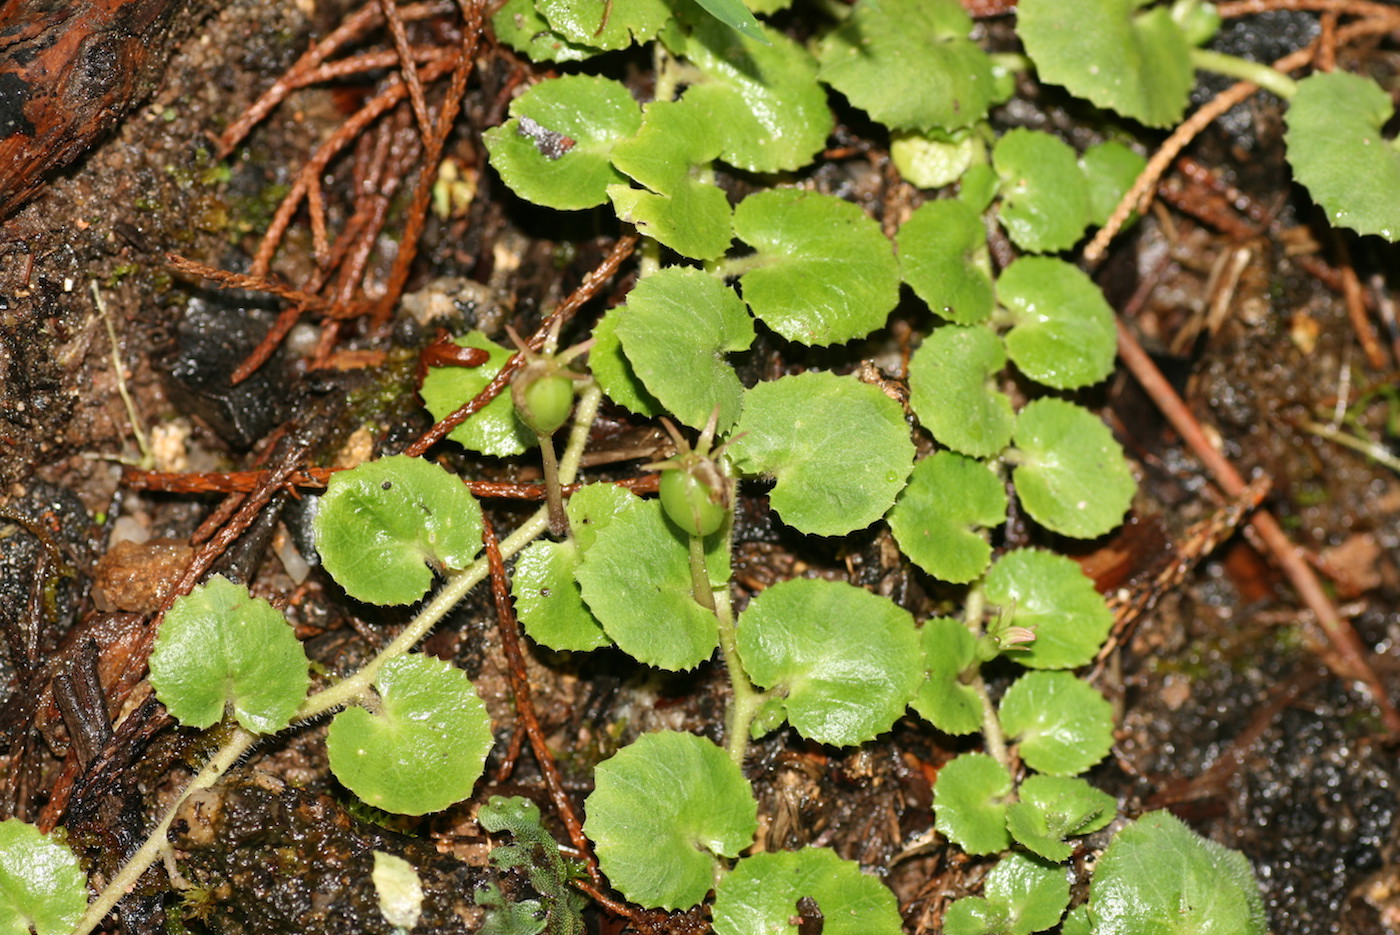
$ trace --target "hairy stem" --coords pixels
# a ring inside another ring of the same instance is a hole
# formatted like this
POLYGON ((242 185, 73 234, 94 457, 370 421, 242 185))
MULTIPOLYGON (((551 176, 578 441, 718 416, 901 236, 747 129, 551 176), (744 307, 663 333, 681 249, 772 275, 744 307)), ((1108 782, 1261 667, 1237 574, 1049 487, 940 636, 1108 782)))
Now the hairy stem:
POLYGON ((565 513, 560 481, 558 463, 552 435, 537 432, 546 489, 550 534, 561 541, 569 535, 569 523, 565 513))
POLYGON ((90 904, 74 930, 74 935, 87 935, 99 926, 105 917, 137 882, 146 869, 156 860, 167 845, 167 834, 177 812, 192 794, 211 787, 258 741, 258 735, 237 726, 230 738, 226 741, 170 806, 140 848, 132 854, 99 895, 90 904))
POLYGON ((1190 54, 1192 64, 1196 69, 1211 71, 1255 84, 1286 100, 1291 99, 1297 91, 1297 83, 1286 75, 1265 63, 1254 62, 1234 56, 1205 49, 1193 49, 1190 54))
POLYGON ((742 767, 747 746, 749 729, 758 707, 761 697, 747 677, 738 654, 733 613, 727 586, 717 589, 713 587, 705 561, 704 537, 691 535, 689 539, 689 554, 693 593, 696 601, 714 614, 717 622, 720 649, 730 681, 733 696, 726 720, 726 749, 733 761, 742 767))
MULTIPOLYGON (((979 665, 973 672, 967 683, 977 695, 982 707, 982 730, 987 751, 1000 763, 1009 769, 1011 765, 1009 753, 996 709, 993 704, 979 665)), ((983 623, 986 611, 986 598, 979 583, 971 588, 966 599, 964 610, 964 622, 975 637, 980 639, 984 632, 983 623)))

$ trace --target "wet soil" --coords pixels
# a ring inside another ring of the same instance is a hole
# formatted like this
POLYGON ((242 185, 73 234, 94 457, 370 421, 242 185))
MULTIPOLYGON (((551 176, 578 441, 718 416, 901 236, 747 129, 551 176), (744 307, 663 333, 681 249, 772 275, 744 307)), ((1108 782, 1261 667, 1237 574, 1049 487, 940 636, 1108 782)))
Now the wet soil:
MULTIPOLYGON (((202 755, 201 741, 177 729, 122 666, 220 496, 141 492, 122 485, 118 459, 138 459, 137 427, 150 436, 154 464, 167 471, 240 470, 268 452, 268 435, 291 417, 308 460, 322 465, 401 448, 429 425, 412 394, 416 352, 433 335, 408 313, 380 335, 348 327, 341 347, 366 355, 346 370, 310 370, 316 332, 300 328, 253 380, 232 388, 227 378, 281 307, 261 294, 220 290, 173 275, 164 257, 173 251, 228 270, 246 269, 252 248, 308 152, 352 111, 369 86, 299 91, 223 163, 211 142, 307 45, 339 22, 351 5, 228 0, 180 44, 153 96, 0 228, 0 776, 0 813, 41 818, 69 770, 66 826, 98 878, 108 875, 202 755)), ((1241 535, 1209 555, 1141 621, 1098 681, 1122 712, 1115 754, 1091 778, 1119 796, 1125 815, 1164 806, 1249 858, 1261 879, 1273 933, 1400 932, 1396 755, 1364 694, 1326 669, 1321 638, 1281 577, 1241 535)), ((1400 677, 1400 480, 1392 473, 1299 427, 1372 390, 1372 403, 1354 409, 1359 428, 1382 438, 1396 371, 1366 366, 1340 294, 1300 265, 1298 255, 1335 260, 1336 246, 1286 179, 1277 102, 1262 98, 1236 109, 1190 152, 1270 220, 1248 239, 1165 204, 1143 219, 1096 275, 1240 470, 1272 478, 1269 506, 1329 578, 1390 686, 1400 677)), ((368 877, 374 849, 409 856, 425 875, 429 931, 475 931, 490 844, 467 804, 424 822, 400 822, 355 804, 326 772, 320 726, 281 735, 219 788, 192 803, 173 830, 174 863, 151 870, 119 918, 127 932, 387 932, 368 877)), ((749 768, 764 819, 760 848, 824 844, 885 878, 899 897, 908 932, 932 932, 945 904, 975 887, 986 865, 952 853, 932 834, 931 791, 939 767, 968 744, 908 721, 860 751, 825 749, 782 731, 754 745, 749 768)), ((597 262, 617 232, 598 216, 563 221, 517 202, 484 170, 467 214, 429 224, 409 290, 448 309, 448 325, 528 329, 597 262)), ((588 794, 592 766, 643 732, 665 727, 717 736, 727 686, 713 666, 682 675, 646 674, 609 651, 572 657, 535 650, 528 672, 544 728, 575 801, 588 794)), ((328 676, 349 672, 406 619, 402 612, 349 603, 314 565, 305 500, 278 495, 219 568, 284 608, 328 676)), ((1079 551, 1116 554, 1123 581, 1147 573, 1165 543, 1220 506, 1218 493, 1127 375, 1094 395, 1138 467, 1143 488, 1127 531, 1079 551)), ((784 531, 754 496, 742 504, 735 570, 741 594, 801 572, 840 576, 890 595, 925 618, 941 596, 879 533, 819 544, 784 531)), ((465 668, 488 703, 498 740, 479 794, 525 794, 550 807, 529 754, 504 769, 517 721, 489 596, 472 596, 429 639, 426 649, 465 668)), ((475 135, 508 96, 512 64, 484 55, 450 153, 466 167, 481 167, 475 135)), ((893 215, 920 197, 859 160, 816 169, 812 182, 893 215)), ((1098 133, 1084 113, 1049 94, 1029 93, 998 115, 1000 122, 1054 127, 1083 142, 1098 133)), ((295 284, 314 266, 305 222, 294 225, 274 270, 295 284)), ((744 365, 765 375, 828 362, 767 342, 744 365)), ((657 443, 623 413, 606 411, 598 450, 657 443)), ((489 480, 532 477, 528 460, 480 465, 443 446, 432 454, 489 480)), ((1351 242, 1363 283, 1395 258, 1392 249, 1351 242)), ((626 286, 626 276, 580 318, 578 338, 626 286)), ((397 246, 385 236, 370 267, 382 283, 397 246)), ((1291 44, 1309 27, 1290 14, 1270 33, 1291 44)), ((704 930, 693 913, 663 923, 665 932, 704 930)), ((919 312, 900 309, 891 331, 923 327, 919 312)), ((595 931, 623 931, 615 917, 593 914, 595 931)), ((522 511, 503 506, 494 521, 507 530, 522 511)), ((333 164, 327 186, 347 186, 347 170, 333 164)), ((869 129, 848 113, 847 143, 869 129)), ((507 879, 508 893, 528 894, 528 883, 507 879)))

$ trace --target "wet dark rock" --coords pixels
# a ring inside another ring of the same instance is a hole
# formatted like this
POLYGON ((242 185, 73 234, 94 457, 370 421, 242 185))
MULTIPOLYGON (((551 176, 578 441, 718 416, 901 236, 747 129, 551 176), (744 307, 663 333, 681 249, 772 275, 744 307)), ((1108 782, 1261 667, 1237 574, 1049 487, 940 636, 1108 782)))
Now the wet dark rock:
POLYGON ((71 490, 49 483, 32 482, 22 495, 0 502, 0 648, 0 702, 14 692, 16 672, 40 663, 72 625, 85 592, 85 573, 91 561, 90 521, 82 502, 71 490))
POLYGON ((283 356, 280 351, 238 386, 231 385, 230 377, 266 333, 273 319, 271 312, 227 306, 215 301, 192 297, 176 330, 177 347, 167 366, 169 392, 179 407, 207 422, 232 448, 246 449, 284 419, 290 390, 283 356))
POLYGON ((383 916, 371 877, 376 849, 405 859, 418 871, 425 896, 417 931, 444 933, 475 931, 482 918, 471 899, 488 872, 439 853, 430 842, 412 838, 356 819, 331 798, 288 787, 268 777, 232 778, 212 791, 193 796, 175 819, 170 840, 185 854, 178 867, 185 879, 185 910, 214 935, 377 935, 395 931, 383 916))

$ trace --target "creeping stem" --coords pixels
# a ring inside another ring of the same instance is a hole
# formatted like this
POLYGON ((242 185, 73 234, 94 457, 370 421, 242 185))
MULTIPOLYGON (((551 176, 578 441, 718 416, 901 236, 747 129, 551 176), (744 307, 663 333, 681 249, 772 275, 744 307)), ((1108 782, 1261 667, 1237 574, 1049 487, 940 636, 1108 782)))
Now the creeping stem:
POLYGON ((1297 91, 1297 83, 1285 74, 1265 63, 1255 62, 1226 54, 1204 49, 1193 49, 1190 54, 1192 65, 1197 69, 1211 71, 1237 79, 1250 82, 1275 94, 1285 100, 1291 99, 1297 91))
MULTIPOLYGON (((234 727, 229 737, 178 796, 144 842, 91 903, 72 935, 90 935, 167 846, 167 833, 177 811, 192 794, 211 787, 251 750, 260 737, 240 727, 234 727)), ((381 666, 390 660, 408 652, 489 573, 489 563, 484 556, 465 569, 454 574, 411 623, 370 662, 353 675, 309 697, 294 716, 297 721, 310 720, 332 710, 360 701, 368 692, 381 666)), ((565 453, 558 466, 561 484, 573 483, 579 469, 581 456, 601 401, 601 390, 593 383, 581 393, 565 453)), ((549 510, 543 506, 499 544, 503 559, 514 555, 547 530, 549 510)))
POLYGON ((177 812, 192 794, 211 787, 253 746, 259 736, 241 727, 235 727, 231 735, 170 806, 138 850, 131 856, 107 885, 89 905, 74 931, 74 935, 86 935, 96 928, 168 845, 167 834, 177 812))
MULTIPOLYGON (((969 675, 965 674, 964 678, 977 696, 982 706, 982 729, 987 750, 1000 764, 1010 768, 1011 760, 996 708, 993 704, 987 687, 980 670, 980 662, 975 662, 969 675)), ((964 621, 975 638, 980 638, 984 631, 983 623, 985 615, 985 596, 979 583, 970 589, 965 604, 964 621)))
MULTIPOLYGON (((715 615, 718 630, 720 650, 730 680, 733 698, 726 719, 726 749, 733 761, 742 768, 748 741, 749 730, 762 697, 749 680, 744 670, 738 653, 735 627, 728 585, 717 589, 712 586, 705 560, 704 537, 691 535, 689 539, 689 554, 693 593, 696 601, 715 615)), ((727 529, 732 531, 732 520, 727 529)))

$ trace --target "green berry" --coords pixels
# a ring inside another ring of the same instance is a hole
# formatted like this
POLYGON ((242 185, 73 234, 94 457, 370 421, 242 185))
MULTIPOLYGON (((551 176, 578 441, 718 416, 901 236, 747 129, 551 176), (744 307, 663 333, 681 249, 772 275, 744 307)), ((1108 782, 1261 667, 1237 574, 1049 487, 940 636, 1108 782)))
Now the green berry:
POLYGON ((512 384, 512 397, 520 422, 541 435, 553 435, 568 419, 574 403, 574 381, 559 372, 532 372, 528 366, 512 384))
POLYGON ((667 515, 673 523, 692 536, 707 536, 721 527, 728 511, 723 493, 716 493, 705 481, 682 469, 672 468, 662 472, 659 483, 659 498, 667 515))

